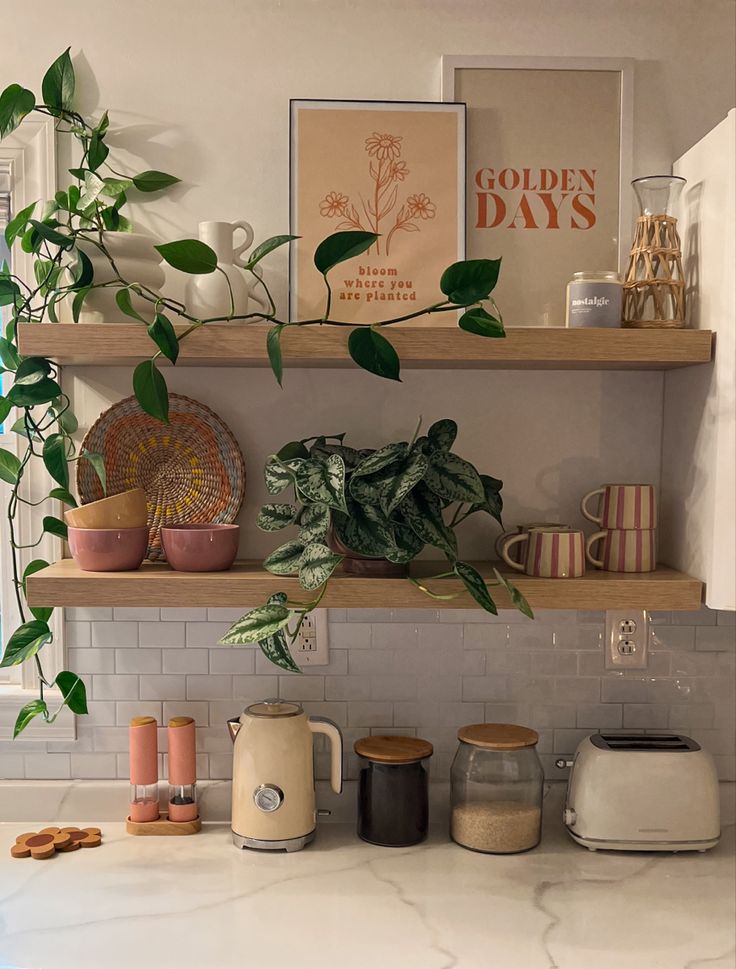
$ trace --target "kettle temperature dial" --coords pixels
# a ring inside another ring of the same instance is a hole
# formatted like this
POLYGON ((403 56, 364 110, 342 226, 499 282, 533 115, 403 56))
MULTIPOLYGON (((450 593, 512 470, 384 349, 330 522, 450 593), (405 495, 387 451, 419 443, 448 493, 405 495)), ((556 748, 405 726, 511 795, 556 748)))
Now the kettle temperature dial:
POLYGON ((255 804, 258 809, 267 813, 273 812, 279 808, 283 802, 284 798, 283 792, 278 786, 271 784, 262 784, 254 790, 253 799, 255 804))

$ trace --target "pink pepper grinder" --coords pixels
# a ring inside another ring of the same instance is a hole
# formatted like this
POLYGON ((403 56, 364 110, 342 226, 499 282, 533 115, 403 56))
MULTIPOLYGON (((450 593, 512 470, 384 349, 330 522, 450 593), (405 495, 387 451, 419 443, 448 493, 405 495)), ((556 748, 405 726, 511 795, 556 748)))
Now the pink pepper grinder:
POLYGON ((186 822, 195 820, 198 816, 198 807, 196 801, 196 758, 195 723, 192 718, 182 716, 170 719, 168 725, 168 756, 169 790, 168 813, 169 820, 175 822, 186 822))
POLYGON ((158 778, 157 725, 155 718, 148 716, 132 718, 129 728, 131 799, 130 810, 130 820, 134 822, 142 822, 159 821, 158 778))

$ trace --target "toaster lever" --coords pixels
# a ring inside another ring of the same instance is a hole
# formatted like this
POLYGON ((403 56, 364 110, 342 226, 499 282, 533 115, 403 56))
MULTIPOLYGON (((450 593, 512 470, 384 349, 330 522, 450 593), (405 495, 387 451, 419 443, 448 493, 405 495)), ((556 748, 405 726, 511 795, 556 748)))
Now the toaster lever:
POLYGON ((563 818, 564 824, 570 827, 575 825, 577 819, 576 812, 572 809, 566 808, 563 813, 563 818))
POLYGON ((568 769, 573 767, 574 761, 562 758, 555 760, 555 767, 558 769, 568 769))
POLYGON ((318 817, 326 817, 331 815, 331 810, 327 809, 317 809, 316 813, 318 817))

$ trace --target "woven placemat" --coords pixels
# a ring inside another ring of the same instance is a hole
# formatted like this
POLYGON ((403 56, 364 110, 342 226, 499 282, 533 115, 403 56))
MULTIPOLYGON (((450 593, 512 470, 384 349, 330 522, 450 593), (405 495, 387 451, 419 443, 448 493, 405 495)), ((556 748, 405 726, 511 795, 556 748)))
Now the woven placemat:
MULTIPOLYGON (((115 404, 98 418, 84 438, 82 449, 101 454, 104 459, 107 478, 107 493, 112 495, 137 487, 144 489, 147 497, 150 534, 147 557, 152 560, 164 559, 160 536, 160 526, 175 523, 232 523, 238 515, 245 495, 245 467, 243 457, 234 435, 220 417, 202 403, 182 395, 169 393, 169 425, 146 415, 133 395, 115 404)), ((88 461, 77 461, 77 487, 82 504, 104 497, 99 479, 88 461)))

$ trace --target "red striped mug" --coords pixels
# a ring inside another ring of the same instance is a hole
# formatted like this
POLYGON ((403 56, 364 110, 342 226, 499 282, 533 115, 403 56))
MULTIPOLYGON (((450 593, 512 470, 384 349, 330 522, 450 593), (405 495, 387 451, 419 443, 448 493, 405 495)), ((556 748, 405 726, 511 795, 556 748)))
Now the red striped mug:
POLYGON ((585 570, 584 536, 582 531, 559 527, 533 528, 526 532, 508 537, 502 544, 501 555, 505 562, 514 569, 535 577, 552 578, 573 578, 582 576, 585 570), (511 556, 509 551, 513 545, 527 543, 523 563, 516 562, 511 556))
POLYGON ((638 573, 651 572, 656 568, 656 529, 607 529, 591 535, 586 542, 586 556, 589 562, 596 567, 605 571, 638 573), (595 558, 592 552, 593 545, 602 540, 601 559, 595 558))
POLYGON ((653 529, 657 527, 657 507, 655 486, 646 484, 607 484, 585 495, 581 502, 581 511, 588 520, 606 529, 653 529), (600 494, 598 516, 594 515, 587 507, 589 500, 600 494))

